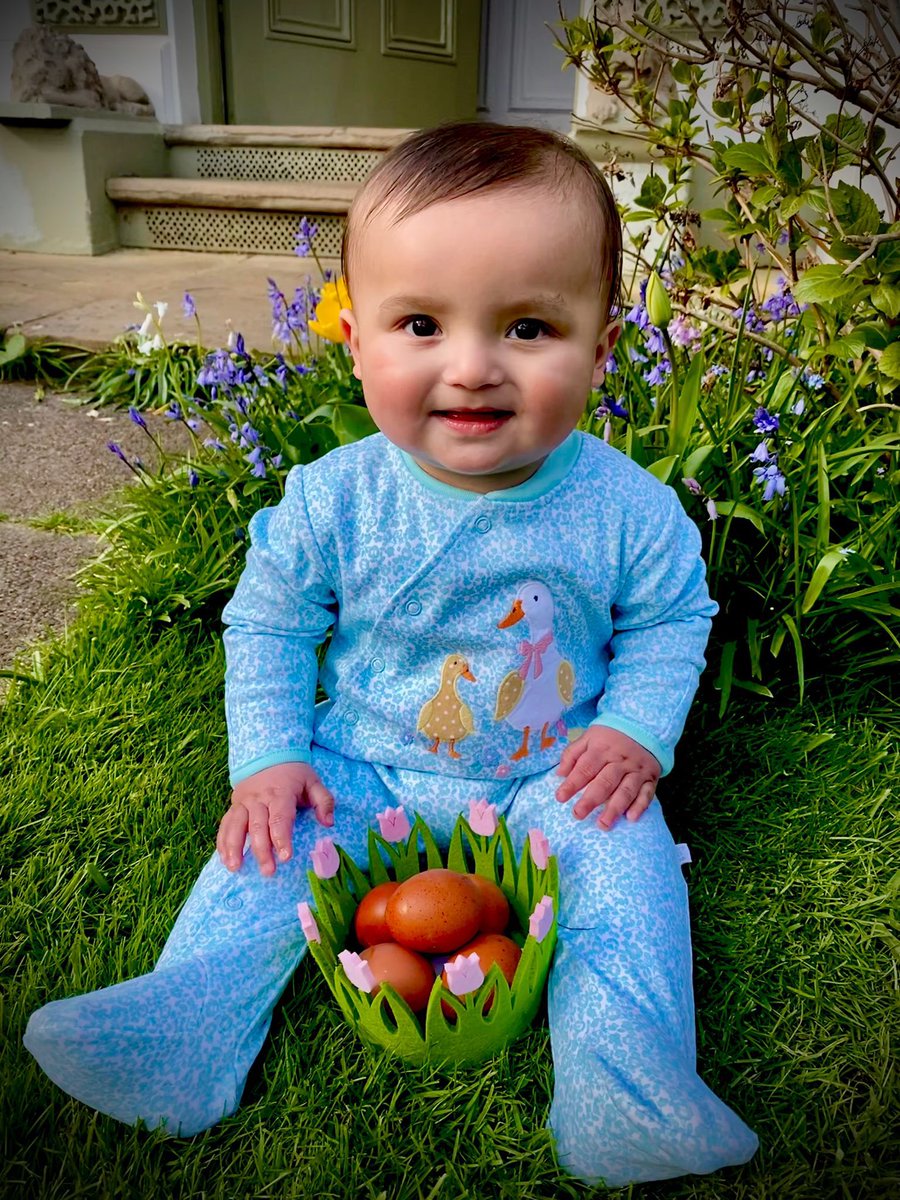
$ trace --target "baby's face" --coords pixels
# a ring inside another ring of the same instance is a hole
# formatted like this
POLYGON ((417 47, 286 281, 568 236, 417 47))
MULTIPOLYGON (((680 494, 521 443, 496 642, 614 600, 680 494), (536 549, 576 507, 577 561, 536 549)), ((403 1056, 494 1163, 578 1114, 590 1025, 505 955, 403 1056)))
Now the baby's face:
POLYGON ((590 245, 576 203, 539 188, 493 190, 433 205, 393 225, 390 208, 374 217, 362 230, 354 246, 351 286, 353 309, 341 315, 370 413, 383 433, 437 479, 467 490, 483 492, 514 486, 533 475, 547 455, 567 437, 582 414, 592 383, 598 384, 618 329, 606 324, 605 303, 596 283, 596 249, 590 245))

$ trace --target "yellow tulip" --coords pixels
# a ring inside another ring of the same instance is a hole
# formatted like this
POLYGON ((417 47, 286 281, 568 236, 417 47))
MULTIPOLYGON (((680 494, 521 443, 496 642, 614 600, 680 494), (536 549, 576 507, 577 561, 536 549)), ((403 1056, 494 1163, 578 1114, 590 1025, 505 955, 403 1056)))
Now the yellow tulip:
POLYGON ((349 294, 343 276, 335 282, 328 282, 323 287, 320 299, 316 307, 315 320, 309 320, 309 329, 325 340, 342 344, 345 340, 339 317, 340 310, 352 308, 349 294))

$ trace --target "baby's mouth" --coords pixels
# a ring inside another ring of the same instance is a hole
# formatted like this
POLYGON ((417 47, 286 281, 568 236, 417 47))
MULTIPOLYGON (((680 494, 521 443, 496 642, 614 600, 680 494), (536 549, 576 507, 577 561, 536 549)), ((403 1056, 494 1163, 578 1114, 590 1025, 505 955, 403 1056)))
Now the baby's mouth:
POLYGON ((489 433, 499 428, 514 415, 510 410, 494 408, 461 408, 435 411, 432 415, 438 418, 446 426, 459 432, 480 433, 489 433))

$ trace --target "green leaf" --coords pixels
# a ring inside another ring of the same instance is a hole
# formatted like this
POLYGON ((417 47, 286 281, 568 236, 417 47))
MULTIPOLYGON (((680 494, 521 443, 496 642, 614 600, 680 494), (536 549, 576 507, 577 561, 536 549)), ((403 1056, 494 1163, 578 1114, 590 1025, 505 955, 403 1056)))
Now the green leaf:
POLYGON ((831 189, 831 201, 833 213, 845 235, 864 235, 877 233, 881 222, 881 214, 873 199, 861 189, 841 181, 831 189))
POLYGON ((766 149, 761 143, 737 143, 728 146, 723 153, 722 157, 727 167, 752 177, 766 177, 772 174, 773 165, 766 149))
POLYGON ((703 355, 697 352, 692 359, 691 364, 683 382, 679 396, 670 413, 668 448, 672 454, 680 458, 687 447, 689 438, 696 420, 700 395, 701 379, 704 368, 703 355))
POLYGON ((748 506, 739 501, 725 500, 716 500, 716 507, 720 516, 741 518, 749 521, 759 532, 763 532, 763 522, 761 516, 748 506))
POLYGON ((830 540, 831 523, 830 518, 830 489, 826 455, 823 443, 819 441, 818 446, 817 481, 817 532, 816 541, 818 554, 823 554, 830 540))
POLYGON ((25 336, 18 332, 15 332, 6 338, 2 347, 0 347, 0 365, 4 365, 20 358, 25 354, 27 347, 27 342, 25 336))
POLYGON ((723 716, 727 708, 733 681, 733 668, 736 649, 736 642, 728 642, 723 647, 719 675, 715 686, 721 691, 719 710, 719 717, 723 716))
POLYGON ((825 131, 817 138, 811 138, 808 148, 807 158, 814 170, 820 173, 824 170, 825 176, 829 177, 837 170, 856 161, 859 151, 866 139, 866 125, 857 115, 831 114, 825 120, 825 131), (840 138, 849 148, 839 144, 831 133, 840 138))
POLYGON ((658 175, 649 175, 643 180, 640 191, 633 202, 644 209, 654 209, 660 205, 665 197, 667 189, 664 181, 658 175))
POLYGON ((783 220, 787 220, 798 212, 804 205, 804 195, 794 195, 786 198, 781 204, 779 208, 779 214, 783 220))
POLYGON ((892 379, 900 380, 900 341, 894 341, 884 350, 878 361, 878 366, 881 373, 892 379))
POLYGON ((855 330, 830 341, 815 357, 828 356, 849 360, 858 358, 866 351, 866 336, 855 330))
POLYGON ((900 286, 883 283, 874 289, 871 295, 871 301, 874 307, 891 319, 896 318, 900 313, 900 286))
POLYGON ((802 640, 797 625, 790 615, 784 614, 782 619, 791 637, 795 655, 795 659, 798 675, 799 697, 802 702, 805 688, 805 673, 802 640))
POLYGON ((650 464, 646 469, 655 477, 664 483, 668 483, 673 471, 675 465, 679 459, 680 455, 669 455, 650 464))
POLYGON ((337 404, 333 405, 332 420, 333 429, 341 444, 345 444, 361 440, 365 437, 377 432, 377 428, 367 409, 359 405, 351 404, 337 404))
POLYGON ((715 448, 711 443, 697 448, 692 452, 684 462, 682 469, 685 478, 697 478, 701 472, 702 467, 709 456, 715 448))
POLYGON ((801 610, 804 614, 810 611, 816 602, 832 573, 846 559, 842 549, 833 549, 828 551, 821 557, 815 569, 802 601, 801 610))
POLYGON ((860 284, 859 279, 853 274, 846 276, 842 274, 844 268, 839 264, 824 264, 807 269, 791 290, 798 303, 818 303, 835 301, 852 293, 860 284))

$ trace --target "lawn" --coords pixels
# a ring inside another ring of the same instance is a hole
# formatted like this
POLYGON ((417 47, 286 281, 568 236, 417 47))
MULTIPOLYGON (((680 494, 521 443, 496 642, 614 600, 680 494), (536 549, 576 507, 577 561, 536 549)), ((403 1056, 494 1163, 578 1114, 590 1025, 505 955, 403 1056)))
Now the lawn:
MULTIPOLYGON (((69 1099, 42 1075, 20 1043, 29 1012, 50 999, 103 986, 151 969, 174 917, 211 848, 227 789, 219 611, 231 577, 212 552, 220 517, 200 515, 185 489, 136 489, 117 507, 113 549, 87 576, 81 617, 64 639, 26 653, 0 710, 3 925, 2 1195, 41 1197, 383 1197, 387 1200, 584 1197, 599 1194, 559 1174, 544 1125, 552 1088, 552 1065, 544 1022, 504 1055, 482 1067, 446 1074, 371 1057, 349 1032, 311 962, 302 965, 281 1004, 236 1116, 188 1142, 126 1127, 69 1099)), ((716 692, 706 683, 683 741, 678 766, 661 792, 675 837, 689 843, 701 1073, 760 1135, 761 1152, 743 1168, 631 1189, 634 1197, 804 1199, 890 1197, 900 1190, 892 1035, 896 1030, 897 923, 900 847, 895 788, 900 772, 897 711, 890 681, 877 676, 850 684, 813 674, 803 705, 734 699, 720 723, 716 692)))

